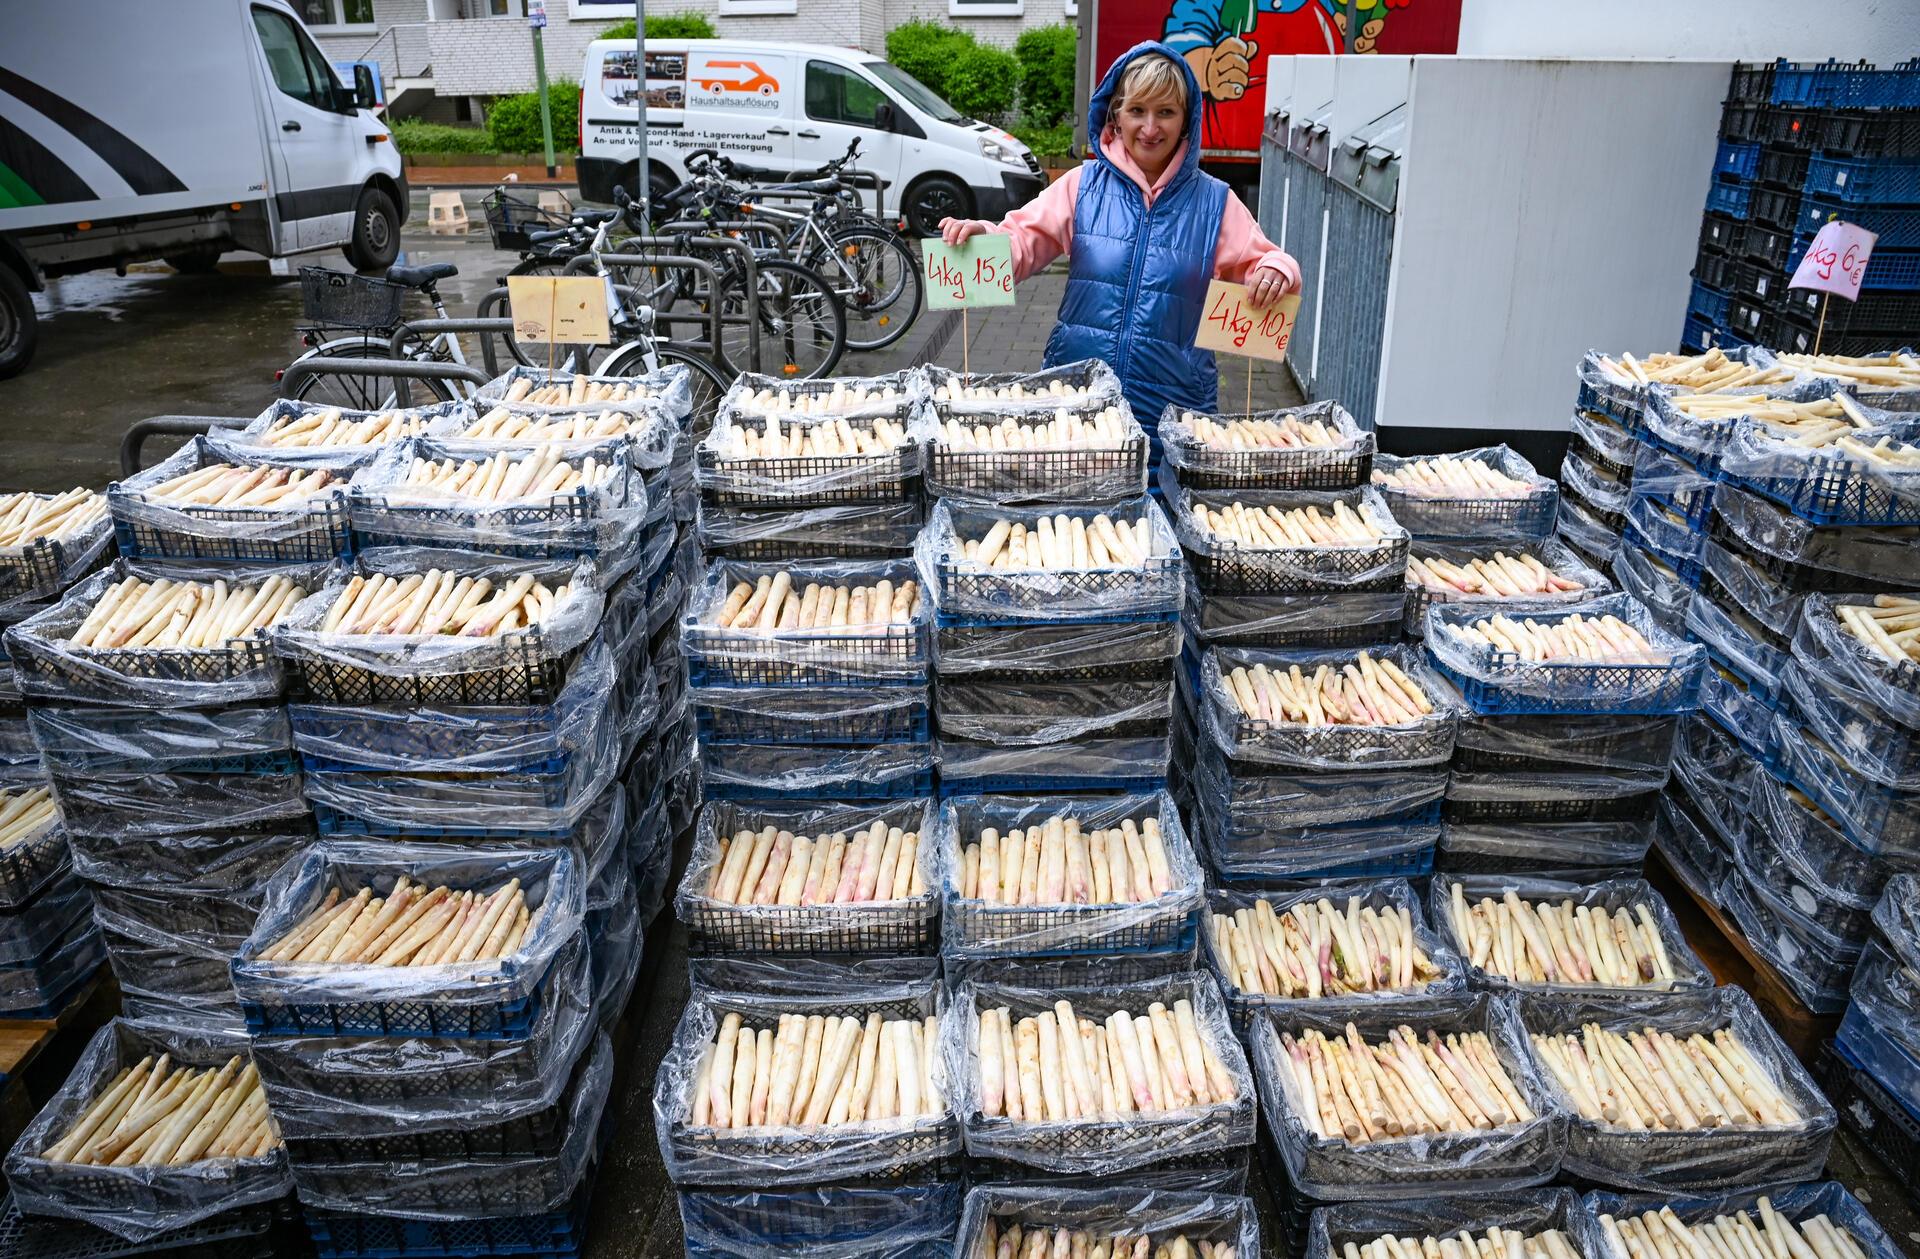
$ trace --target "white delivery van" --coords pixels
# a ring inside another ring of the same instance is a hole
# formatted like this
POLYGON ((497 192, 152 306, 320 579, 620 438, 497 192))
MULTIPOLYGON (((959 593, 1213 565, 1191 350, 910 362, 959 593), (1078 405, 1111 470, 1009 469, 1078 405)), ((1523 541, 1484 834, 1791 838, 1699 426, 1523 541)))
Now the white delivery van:
POLYGON ((212 0, 159 4, 149 0, 87 0, 86 5, 0 2, 0 379, 24 368, 36 342, 31 292, 51 277, 160 257, 183 271, 209 270, 223 250, 242 249, 273 257, 339 246, 357 268, 381 268, 393 262, 409 204, 401 160, 383 125, 370 113, 375 91, 370 70, 356 66, 354 87, 345 86, 284 0, 212 0))
POLYGON ((886 204, 920 233, 931 233, 944 216, 998 218, 1037 195, 1047 182, 1029 149, 1005 131, 964 117, 916 79, 880 58, 853 48, 736 40, 645 40, 644 67, 637 66, 634 40, 599 40, 589 46, 581 76, 579 185, 584 198, 607 203, 616 184, 637 192, 637 97, 646 91, 650 186, 658 192, 685 179, 684 156, 701 148, 715 149, 743 165, 776 176, 811 170, 846 153, 850 139, 861 139, 858 168, 878 175, 887 185, 886 204))

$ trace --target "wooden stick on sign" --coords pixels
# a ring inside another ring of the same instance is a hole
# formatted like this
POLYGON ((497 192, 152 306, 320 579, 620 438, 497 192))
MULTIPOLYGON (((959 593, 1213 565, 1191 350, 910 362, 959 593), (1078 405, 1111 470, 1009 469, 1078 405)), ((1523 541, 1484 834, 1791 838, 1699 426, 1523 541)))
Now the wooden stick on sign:
POLYGON ((967 308, 962 306, 962 313, 963 379, 970 381, 970 334, 968 330, 967 308))
POLYGON ((1827 311, 1827 306, 1831 296, 1831 292, 1823 292, 1819 317, 1816 330, 1816 341, 1813 352, 1817 356, 1820 352, 1820 347, 1824 329, 1824 323, 1827 311))
POLYGON ((549 341, 549 363, 548 380, 553 379, 557 344, 556 326, 557 320, 557 279, 549 277, 550 304, 549 319, 547 330, 549 341))
POLYGON ((1253 357, 1246 357, 1246 402, 1244 410, 1249 417, 1252 413, 1251 402, 1251 395, 1253 379, 1253 357))

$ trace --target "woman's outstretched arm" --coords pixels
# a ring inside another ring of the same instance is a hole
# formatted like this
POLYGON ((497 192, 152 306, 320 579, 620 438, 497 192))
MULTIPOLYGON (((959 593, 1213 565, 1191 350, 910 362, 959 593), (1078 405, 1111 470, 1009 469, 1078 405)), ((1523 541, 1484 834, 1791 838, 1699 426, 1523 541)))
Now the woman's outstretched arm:
POLYGON ((1016 280, 1025 280, 1070 250, 1074 210, 1082 169, 1076 167, 1055 181, 1028 204, 1013 211, 998 224, 983 220, 946 219, 941 223, 943 240, 954 245, 974 235, 993 231, 1009 236, 1016 280))

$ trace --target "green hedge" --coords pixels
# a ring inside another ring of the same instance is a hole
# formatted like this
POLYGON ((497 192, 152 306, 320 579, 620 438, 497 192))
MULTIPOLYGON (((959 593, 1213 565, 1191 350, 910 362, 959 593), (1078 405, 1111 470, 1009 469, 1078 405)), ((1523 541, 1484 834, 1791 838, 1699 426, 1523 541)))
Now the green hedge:
POLYGON ((1016 97, 1021 67, 1013 55, 997 48, 976 44, 962 50, 947 71, 944 96, 955 109, 968 117, 986 120, 998 120, 1012 113, 1016 97))
POLYGON ((396 147, 404 154, 492 153, 496 151, 493 139, 487 129, 436 124, 414 119, 403 119, 390 122, 389 129, 396 147))
MULTIPOLYGON (((647 17, 646 22, 646 34, 648 38, 662 38, 708 39, 717 38, 717 32, 706 15, 697 13, 681 13, 647 17)), ((606 28, 596 37, 603 39, 633 39, 637 30, 634 21, 629 19, 606 28)))
POLYGON ((887 60, 916 78, 966 116, 1004 122, 1018 115, 1026 127, 1047 128, 1058 124, 1072 108, 1075 31, 1063 23, 1031 30, 1020 35, 1012 53, 979 42, 972 33, 921 19, 896 26, 886 37, 887 60))
POLYGON ((1020 89, 1021 107, 1026 123, 1052 127, 1066 117, 1073 105, 1076 31, 1064 23, 1027 30, 1019 36, 1014 47, 1014 55, 1020 64, 1020 89))
MULTIPOLYGON (((528 92, 496 99, 487 111, 487 129, 494 151, 505 153, 537 153, 542 151, 543 143, 538 92, 528 92)), ((578 84, 565 79, 549 82, 549 98, 553 142, 557 152, 572 152, 576 149, 579 90, 578 84)))
POLYGON ((977 47, 976 41, 970 33, 928 20, 917 20, 895 26, 886 36, 887 60, 951 102, 947 86, 949 71, 967 49, 977 47))
POLYGON ((1027 145, 1038 158, 1065 157, 1070 155, 1073 129, 1070 123, 1063 122, 1052 126, 1037 126, 1030 119, 1009 129, 1010 133, 1027 145))

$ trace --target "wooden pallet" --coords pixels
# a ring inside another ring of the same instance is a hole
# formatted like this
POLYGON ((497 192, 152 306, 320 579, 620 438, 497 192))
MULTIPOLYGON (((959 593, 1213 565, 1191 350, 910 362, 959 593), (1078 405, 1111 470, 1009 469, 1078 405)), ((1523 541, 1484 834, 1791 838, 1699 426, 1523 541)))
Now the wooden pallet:
POLYGON ((1756 951, 1730 917, 1716 906, 1695 895, 1673 872, 1657 849, 1650 852, 1645 876, 1669 903, 1687 941, 1720 984, 1735 984, 1749 993, 1790 1048, 1810 1068, 1817 1064, 1821 1046, 1833 1038, 1841 1016, 1816 1014, 1806 1008, 1768 962, 1756 951))
MULTIPOLYGON (((46 1098, 30 1096, 26 1078, 29 1068, 64 1031, 73 1028, 88 1036, 117 1012, 119 1003, 118 990, 105 963, 92 976, 78 987, 64 1009, 54 1017, 38 1019, 0 1019, 0 1146, 10 1147, 46 1098)), ((67 1054, 68 1067, 77 1051, 67 1054)))

